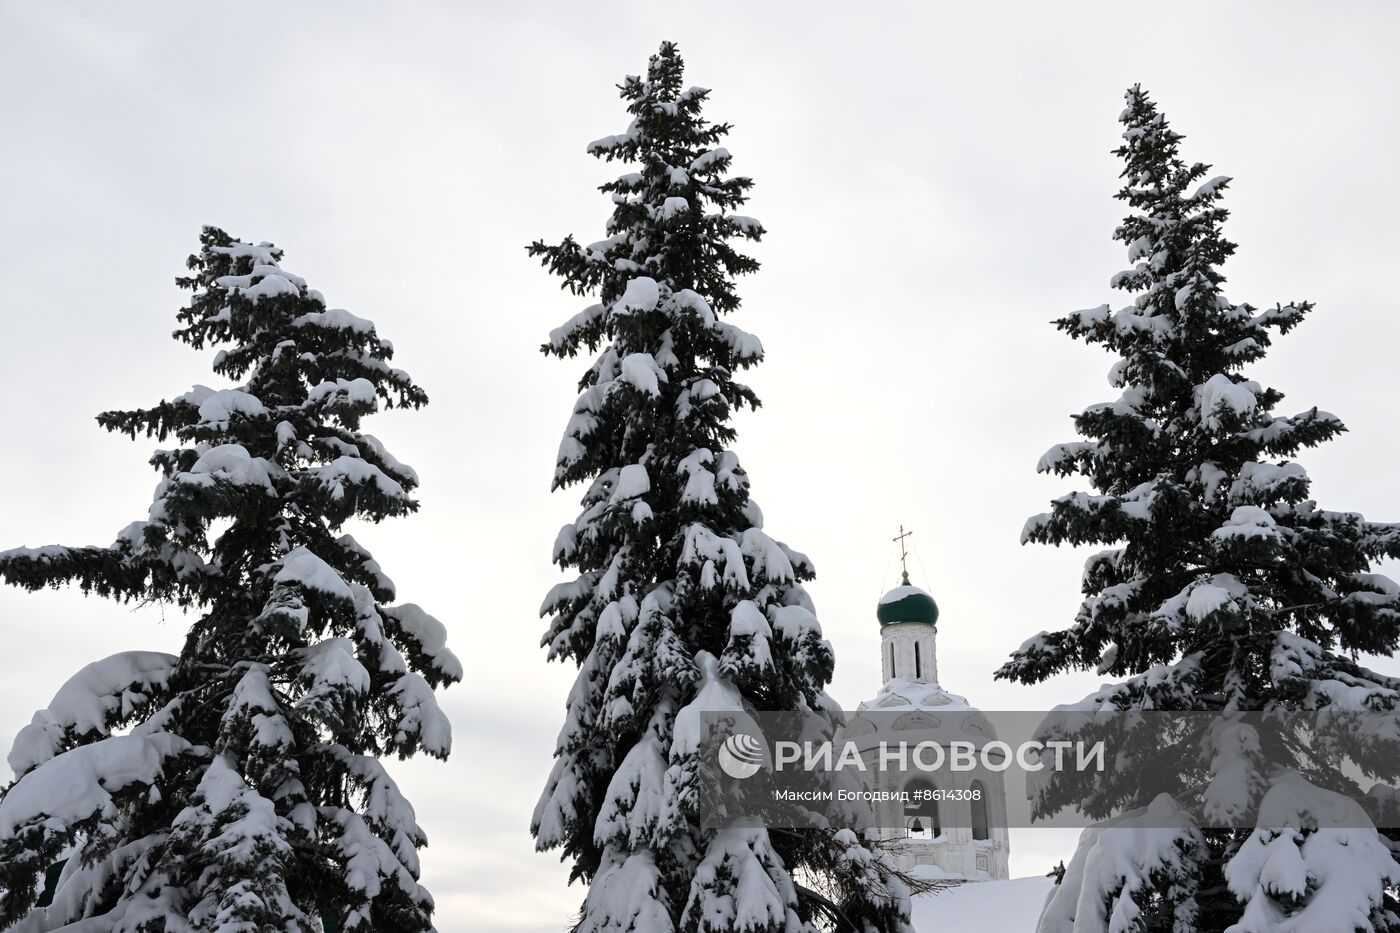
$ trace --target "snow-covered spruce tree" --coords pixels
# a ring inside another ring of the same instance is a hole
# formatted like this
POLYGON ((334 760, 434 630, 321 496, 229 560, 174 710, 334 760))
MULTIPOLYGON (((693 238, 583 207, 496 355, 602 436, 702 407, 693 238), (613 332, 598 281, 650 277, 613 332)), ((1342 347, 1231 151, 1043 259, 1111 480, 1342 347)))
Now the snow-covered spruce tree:
POLYGON ((615 204, 605 239, 591 245, 534 243, 529 249, 576 294, 596 293, 599 301, 553 332, 543 352, 560 357, 595 352, 560 449, 553 486, 584 485, 583 512, 558 535, 553 557, 578 575, 550 592, 541 612, 552 617, 544 642, 552 658, 576 660, 580 668, 556 751, 557 759, 531 825, 540 849, 560 848, 589 887, 577 933, 609 931, 786 931, 832 928, 870 933, 908 929, 907 889, 872 846, 850 829, 783 831, 752 827, 704 830, 697 812, 695 719, 705 710, 730 709, 835 711, 824 690, 834 663, 801 582, 814 574, 808 559, 768 536, 731 443, 733 410, 759 401, 734 375, 762 359, 760 341, 720 318, 740 306, 733 278, 758 268, 730 240, 761 237, 759 222, 731 212, 745 203, 750 179, 728 175, 731 155, 718 145, 730 129, 700 116, 708 91, 683 85, 683 59, 668 42, 651 59, 645 77, 629 76, 619 88, 633 120, 625 133, 591 143, 591 154, 637 167, 601 188, 615 204))
POLYGON ((201 386, 148 410, 104 413, 98 423, 110 430, 176 440, 150 460, 161 476, 146 520, 128 525, 111 546, 22 548, 0 553, 0 577, 30 590, 76 582, 86 592, 124 600, 169 601, 199 613, 179 656, 133 651, 93 663, 74 676, 18 735, 8 760, 17 777, 0 798, 0 926, 35 930, 81 928, 108 931, 319 931, 430 931, 432 898, 419 884, 418 850, 427 840, 379 757, 449 754, 450 730, 432 691, 462 676, 440 623, 411 603, 392 606, 394 586, 367 550, 339 528, 349 519, 374 521, 414 511, 417 477, 359 425, 378 405, 420 407, 428 400, 408 374, 389 365, 393 350, 368 321, 336 308, 278 265, 282 252, 270 244, 249 245, 208 227, 180 285, 194 293, 174 336, 196 348, 222 345, 213 369, 244 384, 218 391, 201 386), (45 869, 65 861, 51 907, 33 906, 45 869))
MULTIPOLYGON (((1070 628, 1032 637, 997 674, 1030 684, 1071 668, 1128 678, 1103 687, 1073 709, 1205 711, 1224 716, 1200 737, 1197 759, 1180 746, 1145 750, 1132 771, 1195 769, 1201 780, 1191 799, 1134 800, 1132 774, 1063 778, 1048 785, 1047 809, 1088 801, 1087 812, 1138 806, 1109 827, 1089 830, 1042 923, 1042 930, 1268 930, 1326 931, 1400 928, 1391 894, 1400 877, 1382 838, 1357 811, 1342 822, 1354 828, 1315 829, 1318 814, 1357 805, 1288 772, 1268 771, 1253 728, 1229 717, 1241 711, 1392 710, 1400 699, 1400 682, 1365 669, 1353 660, 1357 652, 1392 654, 1400 637, 1400 585, 1369 570, 1373 560, 1400 553, 1400 528, 1321 509, 1309 497, 1309 477, 1292 456, 1343 431, 1339 419, 1314 407, 1288 417, 1274 412, 1284 395, 1249 379, 1243 370, 1266 355, 1273 332, 1286 333, 1312 309, 1308 302, 1262 310, 1226 299, 1220 267, 1236 248, 1220 232, 1227 213, 1219 203, 1228 181, 1179 158, 1180 140, 1146 94, 1135 86, 1126 93, 1121 199, 1132 211, 1113 235, 1127 247, 1132 268, 1113 277, 1113 286, 1135 294, 1129 306, 1079 311, 1056 322, 1067 333, 1119 356, 1108 378, 1123 394, 1073 417, 1081 441, 1054 446, 1040 462, 1039 470, 1085 477, 1095 490, 1064 495, 1025 525, 1024 542, 1109 545, 1086 561, 1082 584, 1085 598, 1070 628), (1260 829, 1224 830, 1252 812, 1260 829)), ((1396 770, 1393 744, 1361 763, 1373 773, 1396 770)))

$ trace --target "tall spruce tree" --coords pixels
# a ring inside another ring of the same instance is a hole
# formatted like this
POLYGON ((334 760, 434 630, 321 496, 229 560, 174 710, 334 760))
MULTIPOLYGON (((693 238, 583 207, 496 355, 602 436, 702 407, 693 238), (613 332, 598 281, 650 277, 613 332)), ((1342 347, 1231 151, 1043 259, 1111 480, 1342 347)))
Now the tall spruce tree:
POLYGON ((180 655, 130 651, 92 664, 75 675, 19 734, 8 759, 17 776, 0 799, 0 927, 121 931, 430 931, 433 899, 418 882, 423 832, 379 757, 450 751, 450 729, 432 690, 462 676, 441 624, 412 603, 393 606, 395 587, 367 550, 339 528, 350 519, 377 521, 415 511, 416 474, 359 425, 379 404, 418 408, 428 399, 407 373, 391 366, 392 348, 369 321, 327 306, 321 294, 279 266, 279 248, 242 242, 208 227, 180 285, 194 293, 174 337, 197 349, 218 346, 213 370, 243 384, 217 391, 203 386, 146 410, 104 413, 98 423, 110 430, 176 441, 150 459, 161 477, 146 519, 127 526, 111 546, 22 548, 0 553, 0 577, 30 590, 76 582, 86 592, 121 600, 168 601, 198 612, 180 655), (46 868, 64 862, 49 907, 33 906, 46 868))
POLYGON ((760 341, 721 318, 739 307, 734 278, 758 267, 730 243, 763 235, 759 222, 732 212, 745 203, 751 180, 729 175, 730 153, 719 145, 731 128, 702 118, 707 90, 683 85, 683 61, 675 45, 664 42, 643 77, 629 75, 619 87, 632 119, 625 133, 593 142, 588 152, 637 167, 600 188, 615 205, 603 240, 583 247, 573 239, 528 247, 575 294, 597 293, 598 300, 553 333, 542 351, 561 358, 594 353, 560 448, 553 486, 583 485, 582 513, 558 535, 553 559, 578 575, 551 590, 541 611, 552 618, 543 641, 553 659, 573 659, 580 667, 556 750, 557 760, 531 824, 539 849, 560 848, 589 888, 576 931, 769 931, 835 928, 872 933, 908 928, 907 890, 875 849, 850 829, 783 832, 756 827, 704 830, 697 812, 697 745, 689 722, 706 709, 835 711, 824 691, 834 662, 802 583, 814 574, 809 559, 768 536, 732 444, 731 413, 759 401, 734 375, 762 359, 760 341))
MULTIPOLYGON (((1085 598, 1071 627, 1032 637, 997 674, 1029 684, 1073 668, 1128 678, 1103 687, 1076 709, 1208 711, 1224 717, 1201 737, 1197 757, 1182 746, 1150 750, 1133 765, 1139 772, 1188 766, 1203 778, 1193 800, 1133 800, 1131 775, 1062 779, 1041 803, 1048 809, 1087 801, 1089 813, 1115 804, 1144 807, 1087 833, 1042 923, 1042 930, 1319 930, 1394 929, 1400 926, 1390 894, 1400 877, 1383 839, 1358 815, 1350 829, 1318 830, 1316 814, 1354 804, 1263 763, 1252 728, 1229 717, 1244 711, 1393 710, 1400 699, 1400 681, 1368 670, 1355 661, 1358 652, 1392 654, 1400 637, 1400 585, 1370 570, 1373 561, 1400 553, 1400 527, 1367 522, 1358 514, 1324 511, 1309 496, 1309 475, 1291 457, 1344 431, 1339 419, 1314 407, 1288 417, 1274 412, 1284 395, 1247 378, 1243 370, 1264 357, 1274 333, 1287 333, 1312 309, 1306 301, 1261 310, 1226 299, 1220 266, 1236 249, 1220 232, 1228 212, 1219 204, 1229 180, 1180 159, 1178 135, 1137 86, 1126 93, 1120 198, 1132 211, 1113 236, 1127 247, 1131 268, 1113 277, 1112 286, 1135 295, 1129 306, 1079 311, 1056 322, 1069 335, 1118 355, 1108 378, 1123 394, 1073 417, 1082 440, 1055 446, 1041 459, 1039 470, 1087 478, 1094 491, 1065 494, 1025 526, 1023 542, 1109 545, 1086 560, 1082 583, 1085 598), (1219 830, 1245 813, 1257 814, 1259 829, 1219 830)), ((1394 743, 1375 747, 1367 770, 1395 772, 1394 743)))

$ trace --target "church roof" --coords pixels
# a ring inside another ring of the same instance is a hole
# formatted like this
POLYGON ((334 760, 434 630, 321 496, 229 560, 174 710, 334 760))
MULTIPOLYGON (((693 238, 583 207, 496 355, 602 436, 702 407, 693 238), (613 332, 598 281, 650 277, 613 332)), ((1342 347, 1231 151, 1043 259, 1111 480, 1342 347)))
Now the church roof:
POLYGON ((891 590, 882 596, 877 607, 877 617, 882 627, 886 625, 911 622, 936 625, 939 614, 938 607, 930 594, 919 588, 909 584, 906 576, 903 584, 891 590))
POLYGON ((912 710, 931 710, 936 709, 948 712, 977 711, 965 697, 945 691, 939 684, 914 681, 900 678, 888 681, 876 697, 860 704, 859 709, 899 711, 912 710))

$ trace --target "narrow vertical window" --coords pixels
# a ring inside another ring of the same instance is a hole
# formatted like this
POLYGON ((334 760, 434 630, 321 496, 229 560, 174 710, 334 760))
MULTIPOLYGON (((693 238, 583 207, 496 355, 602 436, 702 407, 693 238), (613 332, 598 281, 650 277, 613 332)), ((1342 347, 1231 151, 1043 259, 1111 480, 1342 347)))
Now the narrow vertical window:
POLYGON ((889 670, 888 679, 892 680, 895 676, 895 649, 893 643, 889 647, 889 670))
POLYGON ((971 819, 972 839, 977 840, 989 840, 987 788, 981 781, 972 781, 971 790, 975 796, 971 803, 971 819))
POLYGON ((915 679, 917 680, 922 678, 921 667, 920 644, 916 642, 914 646, 915 672, 915 679))

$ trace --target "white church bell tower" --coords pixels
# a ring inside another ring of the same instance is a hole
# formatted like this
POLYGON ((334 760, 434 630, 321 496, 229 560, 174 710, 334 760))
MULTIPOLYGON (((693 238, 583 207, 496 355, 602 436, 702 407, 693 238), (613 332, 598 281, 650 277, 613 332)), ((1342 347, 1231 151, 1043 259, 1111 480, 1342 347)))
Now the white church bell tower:
POLYGON ((973 770, 929 775, 884 772, 875 762, 880 743, 933 741, 946 747, 954 740, 980 748, 998 738, 992 723, 963 697, 946 692, 940 684, 936 647, 940 611, 931 594, 910 583, 904 541, 912 534, 900 528, 902 582, 880 598, 876 609, 881 635, 883 685, 877 697, 862 703, 847 726, 847 737, 857 742, 876 790, 907 792, 909 802, 890 800, 878 805, 878 821, 900 869, 933 880, 997 880, 1009 878, 1009 841, 1003 773, 980 765, 973 770))

